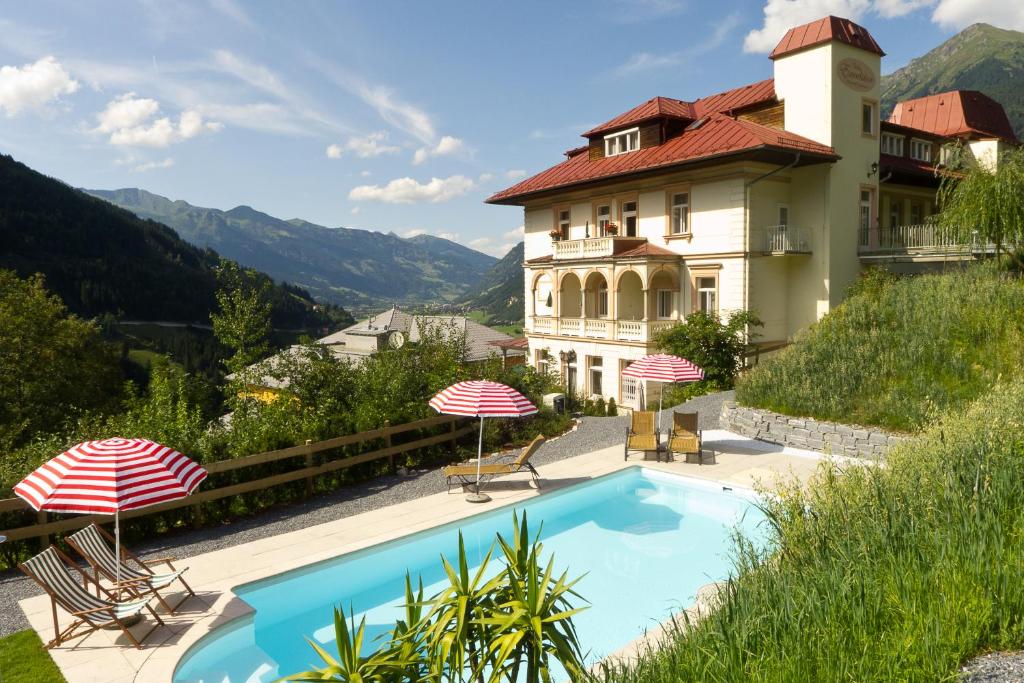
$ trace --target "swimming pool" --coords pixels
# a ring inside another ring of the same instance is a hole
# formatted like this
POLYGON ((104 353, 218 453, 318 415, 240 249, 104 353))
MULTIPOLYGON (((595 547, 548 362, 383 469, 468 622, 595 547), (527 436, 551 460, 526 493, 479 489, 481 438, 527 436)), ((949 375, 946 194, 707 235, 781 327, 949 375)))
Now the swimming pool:
MULTIPOLYGON (((699 586, 726 578, 731 568, 732 531, 738 529, 759 546, 767 542, 767 530, 751 492, 725 490, 719 485, 633 466, 625 470, 515 505, 528 513, 532 533, 542 524, 545 553, 554 553, 558 568, 568 568, 571 577, 586 573, 576 589, 592 606, 574 618, 580 642, 592 662, 614 653, 679 609, 691 605, 699 586)), ((234 592, 253 607, 256 613, 220 628, 197 643, 179 663, 174 679, 176 683, 265 683, 306 668, 318 660, 303 636, 314 638, 330 652, 334 652, 333 606, 354 606, 357 620, 365 614, 368 640, 389 630, 401 614, 406 570, 422 579, 428 596, 438 591, 445 581, 439 555, 454 559, 460 528, 471 560, 480 563, 498 531, 507 537, 512 533, 510 506, 236 588, 234 592)))

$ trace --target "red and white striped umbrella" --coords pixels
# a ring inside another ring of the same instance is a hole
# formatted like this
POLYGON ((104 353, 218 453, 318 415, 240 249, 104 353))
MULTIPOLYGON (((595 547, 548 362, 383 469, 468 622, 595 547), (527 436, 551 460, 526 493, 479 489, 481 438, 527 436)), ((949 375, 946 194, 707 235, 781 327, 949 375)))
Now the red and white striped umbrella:
POLYGON ((472 502, 485 502, 491 499, 480 492, 482 448, 484 417, 522 417, 535 414, 539 410, 524 395, 507 385, 487 380, 461 381, 441 391, 429 401, 429 405, 439 413, 480 418, 480 429, 478 449, 476 490, 466 498, 472 502))
POLYGON ((119 512, 140 508, 186 497, 207 477, 207 470, 174 449, 148 440, 113 438, 81 443, 44 463, 15 486, 13 491, 37 510, 73 513, 111 514, 115 516, 115 551, 119 558, 119 512))
MULTIPOLYGON (((688 360, 680 357, 666 354, 647 355, 631 364, 621 372, 623 376, 641 380, 665 383, 700 381, 704 378, 704 370, 688 360)), ((658 428, 660 432, 662 402, 663 390, 659 395, 658 428)))
POLYGON ((698 381, 704 379, 704 371, 699 367, 688 360, 676 356, 665 354, 654 354, 645 356, 629 365, 622 373, 623 376, 649 381, 664 382, 668 383, 698 381))
POLYGON ((462 381, 441 391, 429 401, 429 405, 440 413, 471 417, 522 417, 537 413, 538 409, 522 394, 509 386, 488 380, 462 381))

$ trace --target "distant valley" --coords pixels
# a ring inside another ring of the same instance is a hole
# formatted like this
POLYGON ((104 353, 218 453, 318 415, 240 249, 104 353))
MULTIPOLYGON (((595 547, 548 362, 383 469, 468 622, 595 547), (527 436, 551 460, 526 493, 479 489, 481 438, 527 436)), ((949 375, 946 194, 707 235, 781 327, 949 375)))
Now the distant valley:
POLYGON ((301 286, 323 301, 342 304, 351 309, 365 309, 398 303, 413 306, 438 303, 454 303, 466 298, 498 259, 450 241, 427 235, 403 238, 396 235, 342 227, 330 228, 299 219, 283 220, 243 205, 227 211, 195 206, 181 200, 175 201, 140 189, 83 190, 145 218, 168 225, 187 241, 199 247, 209 247, 228 258, 270 274, 275 279, 301 286))

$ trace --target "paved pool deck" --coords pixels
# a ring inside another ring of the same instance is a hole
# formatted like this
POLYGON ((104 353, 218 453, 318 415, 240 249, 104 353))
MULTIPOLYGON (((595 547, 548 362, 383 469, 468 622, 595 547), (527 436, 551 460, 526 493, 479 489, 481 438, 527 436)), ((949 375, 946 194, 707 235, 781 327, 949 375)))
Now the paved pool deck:
MULTIPOLYGON (((458 492, 435 494, 297 530, 182 559, 178 566, 188 566, 187 579, 196 592, 175 615, 160 614, 166 625, 157 628, 137 651, 119 631, 99 631, 52 650, 51 655, 69 683, 170 682, 179 659, 202 637, 226 623, 251 613, 252 609, 231 592, 235 586, 274 575, 554 491, 629 467, 640 466, 716 482, 732 487, 761 487, 770 491, 784 481, 797 480, 806 486, 826 455, 758 442, 721 430, 704 431, 705 448, 717 451, 714 465, 640 460, 636 454, 625 463, 621 444, 540 466, 542 490, 533 488, 527 475, 513 475, 493 481, 487 490, 493 501, 483 504, 470 504, 458 492)), ((53 637, 50 599, 41 594, 18 602, 29 622, 45 643, 53 637)), ((146 632, 154 623, 150 617, 131 629, 139 636, 146 632)), ((62 624, 68 623, 66 614, 60 614, 62 624)), ((172 605, 181 595, 171 594, 172 605)), ((626 649, 636 651, 636 644, 626 649)))

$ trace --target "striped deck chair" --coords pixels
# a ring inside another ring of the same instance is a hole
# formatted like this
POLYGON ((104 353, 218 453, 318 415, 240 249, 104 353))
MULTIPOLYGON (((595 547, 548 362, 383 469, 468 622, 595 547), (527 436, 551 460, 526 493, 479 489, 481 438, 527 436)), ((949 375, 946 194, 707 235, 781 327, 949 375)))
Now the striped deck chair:
MULTIPOLYGON (((158 573, 122 545, 120 568, 121 585, 114 587, 124 590, 130 595, 140 598, 149 593, 153 593, 162 606, 168 613, 172 613, 194 593, 182 576, 187 568, 177 569, 172 565, 173 558, 161 558, 149 561, 154 564, 166 564, 171 571, 158 573), (186 591, 185 595, 171 608, 159 591, 178 580, 186 591), (127 559, 132 560, 138 567, 128 564, 127 559)), ((94 573, 93 580, 98 588, 100 576, 111 582, 116 582, 118 564, 113 547, 114 539, 110 534, 96 524, 92 524, 66 538, 67 542, 88 562, 94 573)))
POLYGON ((20 569, 42 587, 51 599, 55 636, 45 647, 49 649, 75 638, 81 637, 106 626, 116 624, 137 648, 141 650, 141 644, 158 626, 164 623, 149 605, 152 595, 123 602, 116 602, 92 594, 87 587, 90 577, 69 558, 52 546, 18 566, 20 569), (146 608, 157 622, 142 638, 136 639, 129 629, 126 620, 139 614, 146 608), (57 610, 58 605, 73 617, 73 622, 62 630, 59 625, 57 610), (81 574, 82 583, 80 584, 71 569, 81 574))

